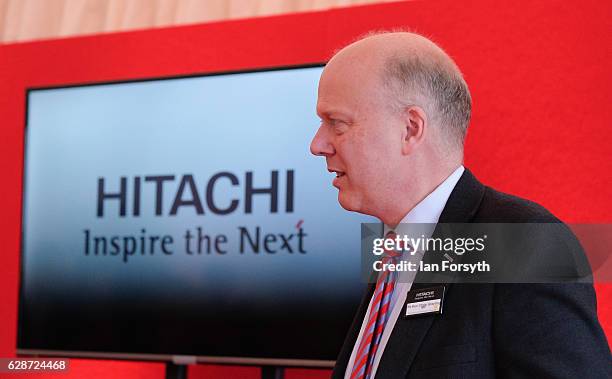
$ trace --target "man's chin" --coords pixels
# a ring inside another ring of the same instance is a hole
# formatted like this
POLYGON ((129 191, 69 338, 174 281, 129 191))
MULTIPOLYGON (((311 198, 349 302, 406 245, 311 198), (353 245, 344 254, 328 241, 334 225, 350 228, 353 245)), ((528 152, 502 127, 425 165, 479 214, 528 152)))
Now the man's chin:
POLYGON ((349 195, 348 195, 341 190, 340 189, 338 196, 338 201, 342 208, 343 208, 348 211, 359 212, 360 207, 359 206, 359 201, 353 197, 349 195))

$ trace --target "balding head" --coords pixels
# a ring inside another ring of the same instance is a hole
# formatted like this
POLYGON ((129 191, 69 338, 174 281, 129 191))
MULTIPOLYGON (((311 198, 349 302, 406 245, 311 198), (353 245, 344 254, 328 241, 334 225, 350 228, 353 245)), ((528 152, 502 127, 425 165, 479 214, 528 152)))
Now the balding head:
POLYGON ((418 34, 406 32, 384 32, 382 33, 370 33, 337 52, 328 63, 328 67, 349 65, 358 65, 376 72, 388 91, 387 104, 398 110, 410 105, 418 105, 424 108, 432 124, 439 129, 444 150, 452 149, 457 150, 462 154, 464 141, 471 114, 471 95, 460 71, 452 59, 438 46, 430 40, 418 34))
POLYGON ((328 170, 338 173, 333 185, 339 188, 339 201, 344 208, 377 217, 390 225, 399 220, 462 163, 463 141, 470 113, 470 95, 459 71, 453 61, 434 43, 419 35, 401 32, 371 35, 355 42, 337 52, 325 67, 319 83, 317 110, 322 122, 311 144, 311 153, 326 157, 328 170))

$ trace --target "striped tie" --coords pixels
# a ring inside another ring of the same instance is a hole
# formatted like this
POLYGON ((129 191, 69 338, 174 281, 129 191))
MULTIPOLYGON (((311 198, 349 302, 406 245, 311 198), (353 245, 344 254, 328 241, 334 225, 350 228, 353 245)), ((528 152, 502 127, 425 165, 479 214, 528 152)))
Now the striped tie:
MULTIPOLYGON (((380 273, 376 285, 366 327, 362 336, 354 362, 350 378, 353 379, 370 379, 374 359, 386 324, 390 313, 390 302, 395 286, 397 272, 393 271, 389 271, 385 270, 380 273)), ((393 250, 385 250, 384 255, 382 260, 383 264, 388 263, 396 263, 400 254, 393 250)), ((392 230, 386 234, 386 239, 395 239, 396 235, 392 230)))

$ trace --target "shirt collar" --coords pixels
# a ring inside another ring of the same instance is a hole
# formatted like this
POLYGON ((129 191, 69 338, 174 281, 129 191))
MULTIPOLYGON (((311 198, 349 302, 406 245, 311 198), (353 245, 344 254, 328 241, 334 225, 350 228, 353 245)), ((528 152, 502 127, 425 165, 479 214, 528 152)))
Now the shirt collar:
MULTIPOLYGON (((399 226, 404 223, 422 223, 435 224, 437 223, 442 212, 450 195, 463 173, 465 169, 463 165, 461 165, 456 169, 439 185, 428 195, 411 210, 407 213, 401 221, 399 226)), ((392 229, 385 225, 384 230, 385 234, 392 229)))

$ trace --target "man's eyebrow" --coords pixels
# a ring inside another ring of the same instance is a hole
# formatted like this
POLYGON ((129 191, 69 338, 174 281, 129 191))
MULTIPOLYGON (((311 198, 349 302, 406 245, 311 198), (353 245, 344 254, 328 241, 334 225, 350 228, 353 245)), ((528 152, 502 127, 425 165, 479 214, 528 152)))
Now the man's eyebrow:
POLYGON ((343 119, 350 119, 350 116, 346 113, 339 110, 328 110, 320 112, 318 110, 316 114, 323 118, 332 119, 340 118, 343 119))

